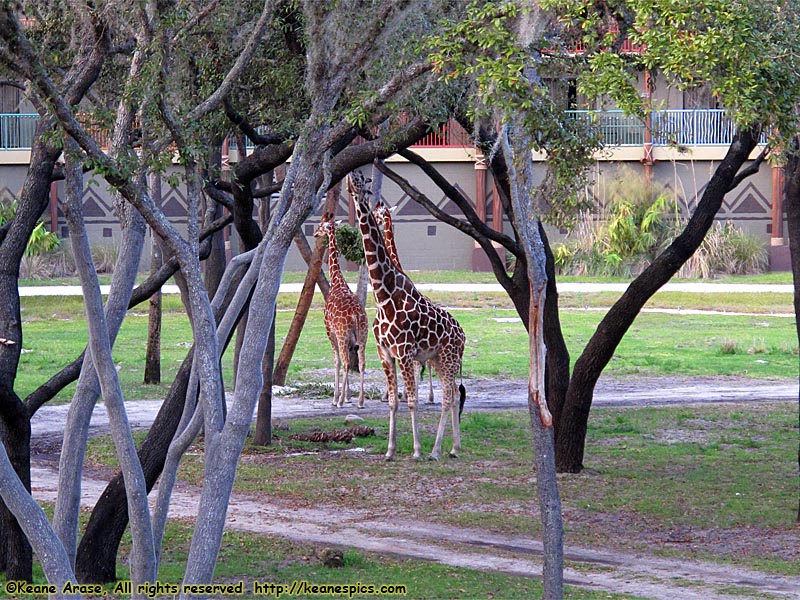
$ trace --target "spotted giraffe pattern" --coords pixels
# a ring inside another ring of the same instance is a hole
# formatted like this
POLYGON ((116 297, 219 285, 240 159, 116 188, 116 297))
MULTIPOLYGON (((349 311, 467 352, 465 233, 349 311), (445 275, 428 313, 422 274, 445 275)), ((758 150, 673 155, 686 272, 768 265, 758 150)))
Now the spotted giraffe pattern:
POLYGON ((373 332, 377 341, 379 357, 387 379, 389 407, 389 438, 386 460, 392 460, 396 444, 396 416, 398 407, 396 363, 400 364, 411 420, 413 437, 414 459, 421 459, 421 449, 416 416, 417 400, 416 363, 431 361, 442 383, 443 396, 441 414, 435 442, 429 458, 439 460, 448 412, 452 421, 453 443, 450 455, 456 457, 460 449, 459 409, 456 405, 456 379, 460 374, 465 341, 463 330, 449 314, 434 305, 417 290, 409 278, 392 263, 386 248, 383 233, 370 209, 369 198, 371 193, 362 174, 353 171, 348 179, 348 190, 354 201, 363 243, 370 281, 376 301, 377 317, 373 325, 373 332))
MULTIPOLYGON (((390 209, 379 197, 372 211, 379 226, 382 227, 385 245, 390 259, 397 270, 405 274, 400 262, 395 241, 392 218, 391 213, 396 206, 390 209)), ((434 404, 433 375, 433 366, 430 361, 427 365, 429 389, 428 390, 428 404, 434 404)))
POLYGON ((335 235, 336 227, 331 217, 326 215, 314 233, 314 237, 327 237, 330 284, 330 290, 324 306, 324 323, 328 337, 333 347, 335 368, 334 396, 332 404, 341 408, 350 399, 349 378, 351 351, 355 348, 358 358, 358 369, 360 376, 360 388, 358 400, 358 407, 363 409, 364 403, 365 348, 368 332, 366 309, 351 291, 340 269, 338 248, 335 235), (340 367, 343 371, 340 386, 340 367))

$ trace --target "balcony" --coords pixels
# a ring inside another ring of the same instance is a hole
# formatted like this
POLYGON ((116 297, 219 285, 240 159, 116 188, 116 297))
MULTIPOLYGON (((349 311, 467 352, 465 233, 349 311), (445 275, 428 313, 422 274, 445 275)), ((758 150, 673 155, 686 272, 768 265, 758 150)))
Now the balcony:
POLYGON ((0 150, 26 150, 31 148, 34 133, 38 119, 38 114, 0 114, 0 150))
MULTIPOLYGON (((723 109, 665 109, 651 112, 650 116, 652 139, 653 146, 729 146, 735 133, 735 127, 723 109)), ((637 117, 616 110, 602 111, 587 111, 567 111, 568 116, 585 121, 598 132, 605 146, 643 146, 645 141, 645 123, 637 117)))
MULTIPOLYGON (((653 146, 673 147, 678 146, 728 146, 733 138, 735 127, 723 109, 666 109, 652 112, 650 117, 653 146)), ((643 146, 645 141, 645 123, 640 119, 617 110, 601 111, 573 110, 566 113, 571 118, 583 120, 596 129, 607 147, 630 147, 643 146)), ((30 150, 32 143, 38 114, 0 114, 0 150, 30 150)), ((460 148, 473 146, 469 134, 453 121, 431 132, 413 147, 420 148, 460 148)), ((108 145, 108 132, 97 126, 89 128, 103 147, 108 145)))

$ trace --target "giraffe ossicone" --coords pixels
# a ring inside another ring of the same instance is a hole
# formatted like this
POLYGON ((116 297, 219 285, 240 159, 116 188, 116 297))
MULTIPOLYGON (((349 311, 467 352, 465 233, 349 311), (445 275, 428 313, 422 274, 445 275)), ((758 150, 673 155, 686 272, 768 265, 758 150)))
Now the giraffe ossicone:
POLYGON ((368 333, 366 309, 351 291, 340 269, 338 248, 336 240, 336 226, 333 221, 333 216, 325 214, 313 237, 328 237, 328 253, 330 288, 324 309, 324 323, 328 337, 333 347, 335 371, 333 406, 341 407, 350 400, 349 373, 352 366, 353 354, 357 355, 357 366, 360 376, 360 388, 357 407, 364 408, 364 398, 365 349, 368 333), (343 373, 340 379, 340 367, 343 373))
POLYGON ((460 449, 459 419, 465 396, 464 385, 457 386, 456 380, 460 375, 466 338, 458 322, 448 313, 432 303, 416 289, 412 282, 392 261, 385 242, 383 232, 370 208, 368 197, 372 195, 362 174, 353 171, 348 178, 348 188, 355 205, 371 283, 377 306, 377 316, 372 328, 378 347, 378 354, 387 379, 389 407, 389 436, 386 460, 392 460, 396 445, 396 419, 398 403, 396 365, 399 364, 411 418, 415 459, 421 459, 421 446, 416 418, 417 398, 417 365, 431 361, 442 383, 442 407, 435 443, 429 458, 439 460, 448 412, 451 416, 453 445, 449 455, 456 457, 460 449), (456 389, 460 389, 460 397, 456 408, 456 389))

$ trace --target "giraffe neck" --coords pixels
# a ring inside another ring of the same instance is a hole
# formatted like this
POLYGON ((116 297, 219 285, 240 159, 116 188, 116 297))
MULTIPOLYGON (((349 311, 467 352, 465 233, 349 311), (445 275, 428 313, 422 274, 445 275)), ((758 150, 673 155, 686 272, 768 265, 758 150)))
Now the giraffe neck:
POLYGON ((334 229, 334 234, 328 236, 329 244, 328 252, 329 274, 331 281, 331 286, 348 285, 341 271, 339 260, 339 253, 334 229))
POLYGON ((402 282, 397 282, 397 275, 404 279, 404 275, 395 268, 390 259, 385 244, 383 234, 366 200, 362 195, 353 190, 351 194, 353 198, 363 242, 370 281, 377 301, 379 305, 390 300, 393 294, 400 292, 403 287, 402 282))
POLYGON ((390 215, 387 210, 383 215, 383 229, 384 239, 387 251, 392 262, 396 269, 402 273, 404 273, 399 259, 399 255, 396 247, 392 220, 390 215))

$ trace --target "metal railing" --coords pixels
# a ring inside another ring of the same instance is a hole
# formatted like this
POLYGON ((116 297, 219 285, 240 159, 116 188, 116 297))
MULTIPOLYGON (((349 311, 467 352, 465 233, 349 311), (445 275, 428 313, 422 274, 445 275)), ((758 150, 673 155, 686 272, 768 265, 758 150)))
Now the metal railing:
MULTIPOLYGON (((689 146, 730 145, 736 129, 723 109, 667 109, 652 112, 650 116, 652 140, 654 146, 689 146)), ((645 123, 640 119, 617 110, 599 111, 575 110, 566 112, 572 118, 584 120, 599 133, 605 146, 642 146, 645 141, 645 123)), ((38 115, 34 114, 7 114, 0 114, 0 150, 23 150, 31 148, 38 115)), ((455 123, 448 123, 428 135, 414 146, 418 147, 439 148, 472 146, 470 136, 455 123)), ((108 131, 95 125, 89 128, 103 147, 108 145, 108 131)))
MULTIPOLYGON (((736 129, 724 109, 664 109, 650 112, 650 127, 653 146, 689 146, 730 145, 736 129)), ((643 146, 645 139, 646 125, 642 119, 616 110, 600 111, 566 111, 573 118, 584 120, 598 132, 605 146, 643 146)))
POLYGON ((38 119, 38 114, 12 114, 0 113, 0 150, 23 150, 31 148, 38 119))

